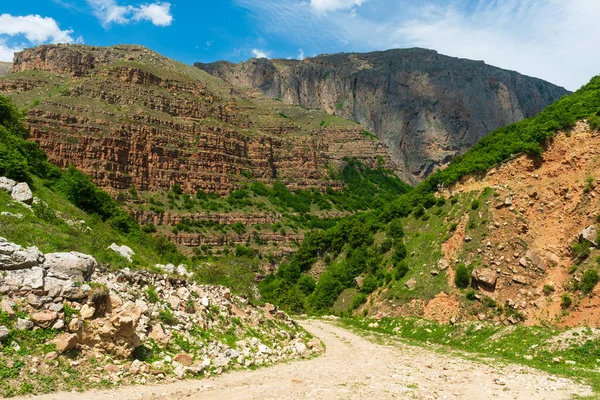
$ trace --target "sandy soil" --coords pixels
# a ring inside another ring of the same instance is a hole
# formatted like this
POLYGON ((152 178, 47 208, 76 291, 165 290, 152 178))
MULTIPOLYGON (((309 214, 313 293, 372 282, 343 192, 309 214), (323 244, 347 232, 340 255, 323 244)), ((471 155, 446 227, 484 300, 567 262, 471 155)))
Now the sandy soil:
POLYGON ((160 386, 143 386, 119 388, 111 391, 96 391, 79 394, 69 393, 60 393, 35 397, 36 400, 66 400, 75 398, 79 400, 130 399, 174 400, 187 399, 424 399, 564 399, 593 394, 588 387, 532 369, 515 365, 501 366, 491 360, 485 364, 402 344, 391 346, 377 344, 327 321, 309 321, 301 323, 306 329, 322 339, 328 349, 324 355, 314 359, 278 365, 254 371, 239 371, 208 379, 173 383, 160 386))

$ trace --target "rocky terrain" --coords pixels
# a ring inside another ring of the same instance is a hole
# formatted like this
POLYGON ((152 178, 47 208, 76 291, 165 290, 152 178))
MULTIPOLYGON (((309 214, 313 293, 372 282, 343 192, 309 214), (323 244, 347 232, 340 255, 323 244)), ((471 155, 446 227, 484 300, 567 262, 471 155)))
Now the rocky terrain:
POLYGON ((493 130, 534 115, 569 92, 547 82, 490 66, 482 62, 448 57, 429 50, 415 48, 362 54, 358 53, 323 55, 303 60, 282 60, 252 59, 244 63, 234 64, 227 62, 207 64, 195 63, 196 66, 238 87, 252 87, 260 89, 271 98, 306 107, 323 110, 328 113, 359 122, 365 128, 375 133, 390 149, 402 178, 408 182, 416 183, 464 152, 493 130))
POLYGON ((439 195, 459 199, 455 209, 440 214, 440 220, 420 221, 416 219, 406 224, 405 229, 416 230, 417 236, 408 233, 407 245, 422 243, 418 234, 433 233, 429 251, 433 256, 417 255, 424 262, 402 283, 403 289, 390 289, 373 295, 374 307, 366 307, 372 315, 420 315, 446 324, 464 320, 488 320, 505 325, 516 324, 537 325, 550 322, 563 326, 600 326, 600 310, 598 306, 599 289, 593 276, 598 266, 597 256, 598 218, 600 214, 598 168, 599 135, 584 120, 568 133, 559 133, 539 160, 523 155, 505 163, 481 176, 470 176, 439 195), (470 273, 471 286, 474 290, 469 301, 454 283, 458 265, 466 266, 470 273), (583 282, 588 281, 587 289, 583 282))
MULTIPOLYGON (((196 68, 178 63, 140 46, 95 47, 75 45, 46 45, 20 52, 15 56, 13 73, 0 80, 0 93, 11 97, 18 106, 26 108, 31 137, 48 155, 50 161, 61 167, 73 166, 92 177, 96 184, 116 197, 121 196, 140 223, 153 223, 176 243, 184 247, 215 246, 246 243, 251 235, 198 234, 172 235, 170 229, 179 221, 161 216, 175 207, 169 200, 167 208, 151 203, 155 197, 163 197, 162 203, 167 203, 165 193, 177 184, 188 198, 199 192, 226 196, 236 189, 259 181, 271 186, 277 179, 291 190, 342 190, 343 184, 334 175, 344 166, 346 157, 357 159, 373 169, 379 166, 397 170, 386 145, 354 123, 314 110, 308 110, 271 100, 258 91, 238 89, 196 68), (141 195, 131 201, 126 194, 132 189, 141 195)), ((302 232, 260 234, 261 240, 283 245, 302 239, 302 232)), ((240 215, 238 219, 221 210, 212 210, 213 219, 225 225, 246 222, 253 218, 240 215)), ((271 218, 262 210, 250 210, 251 214, 263 214, 262 220, 271 218)))
POLYGON ((267 365, 296 358, 308 357, 322 350, 320 342, 313 340, 292 320, 269 304, 262 308, 253 306, 246 298, 232 295, 229 289, 216 286, 201 286, 185 280, 185 276, 124 269, 112 272, 99 265, 93 257, 75 252, 51 253, 43 254, 35 247, 24 248, 0 237, 0 371, 3 377, 0 389, 5 397, 20 393, 30 393, 90 387, 105 387, 110 384, 167 382, 184 378, 217 375, 227 370, 267 365))
POLYGON ((339 120, 320 125, 319 113, 302 112, 307 122, 298 122, 284 115, 283 109, 277 111, 278 105, 259 96, 234 91, 232 87, 194 68, 177 63, 140 46, 118 46, 107 48, 72 45, 47 45, 17 53, 14 62, 14 73, 0 82, 0 93, 8 94, 20 105, 30 104, 27 120, 33 140, 40 144, 52 161, 61 166, 73 165, 92 176, 98 185, 110 191, 128 189, 132 186, 141 191, 169 190, 174 183, 179 183, 187 193, 194 193, 199 189, 214 193, 225 194, 238 187, 244 180, 240 172, 245 171, 254 178, 269 182, 279 177, 292 188, 336 186, 328 180, 325 167, 331 163, 339 165, 343 157, 357 157, 374 166, 380 156, 392 167, 385 145, 364 135, 361 128, 339 120), (249 96, 258 96, 256 103, 249 96))
POLYGON ((0 62, 0 76, 5 76, 11 73, 12 73, 12 63, 0 62))

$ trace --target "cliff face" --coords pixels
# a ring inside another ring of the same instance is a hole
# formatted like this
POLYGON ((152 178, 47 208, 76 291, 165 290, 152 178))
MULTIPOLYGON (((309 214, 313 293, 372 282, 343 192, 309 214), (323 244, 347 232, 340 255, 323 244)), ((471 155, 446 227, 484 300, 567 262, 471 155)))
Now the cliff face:
POLYGON ((273 231, 271 226, 281 221, 260 210, 232 213, 225 206, 211 213, 185 213, 186 220, 211 220, 224 228, 198 232, 172 233, 171 228, 184 220, 179 205, 160 205, 160 210, 148 211, 148 201, 155 195, 162 196, 177 183, 189 197, 199 190, 225 196, 233 190, 257 181, 272 185, 277 179, 291 190, 316 188, 323 191, 328 187, 338 190, 342 188, 342 182, 332 178, 336 169, 343 167, 345 157, 356 158, 372 168, 382 165, 397 170, 384 143, 368 134, 357 124, 316 110, 309 110, 272 100, 256 89, 239 89, 199 69, 176 62, 140 46, 95 47, 76 45, 45 45, 16 54, 12 74, 0 78, 0 94, 9 95, 18 106, 28 109, 27 120, 32 140, 38 143, 53 163, 63 167, 72 165, 93 178, 95 183, 120 199, 131 188, 144 193, 134 201, 125 200, 130 211, 142 224, 152 223, 175 243, 192 247, 247 243, 252 239, 265 243, 280 243, 285 249, 288 243, 302 241, 303 233, 273 231), (227 233, 225 228, 238 223, 267 226, 272 232, 227 233))
POLYGON ((224 195, 239 186, 243 170, 255 178, 269 183, 278 177, 291 189, 340 185, 329 180, 326 167, 330 163, 341 165, 342 157, 356 157, 373 167, 381 157, 389 167, 394 168, 384 144, 365 135, 358 125, 339 120, 325 126, 318 124, 323 118, 298 109, 300 123, 282 113, 284 105, 270 100, 257 93, 243 93, 197 69, 175 62, 139 46, 118 46, 107 48, 71 45, 47 45, 17 53, 14 62, 13 74, 0 81, 0 93, 10 94, 17 103, 32 105, 27 117, 33 140, 40 144, 53 162, 61 166, 73 165, 92 177, 98 185, 110 191, 125 189, 134 186, 139 190, 167 190, 177 182, 190 194, 199 189, 224 195))
POLYGON ((490 66, 480 62, 443 56, 434 51, 419 49, 408 49, 360 54, 345 54, 325 55, 301 61, 254 59, 236 65, 228 62, 194 65, 239 87, 254 87, 262 90, 271 98, 280 99, 287 103, 320 109, 332 114, 356 121, 379 136, 384 143, 392 149, 392 156, 398 165, 403 178, 412 182, 417 182, 468 149, 484 136, 498 128, 534 115, 569 92, 547 82, 490 66))

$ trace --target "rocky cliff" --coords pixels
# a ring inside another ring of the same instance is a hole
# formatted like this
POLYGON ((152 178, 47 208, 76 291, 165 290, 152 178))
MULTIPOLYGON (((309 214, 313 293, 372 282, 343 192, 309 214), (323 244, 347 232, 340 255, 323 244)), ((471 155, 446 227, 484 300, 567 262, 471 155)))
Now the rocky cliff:
POLYGON ((390 149, 404 180, 415 182, 419 181, 469 148, 485 135, 498 128, 534 115, 567 93, 564 89, 544 81, 490 66, 482 62, 448 57, 429 50, 415 48, 360 54, 347 54, 323 55, 301 61, 254 59, 236 65, 228 62, 208 64, 195 63, 196 66, 239 87, 254 87, 262 90, 271 98, 311 108, 321 109, 329 113, 359 122, 362 126, 378 135, 390 149))
MULTIPOLYGON (((13 65, 13 73, 0 79, 0 93, 10 96, 17 105, 27 109, 27 120, 32 140, 39 144, 52 162, 62 167, 73 166, 92 177, 96 184, 117 197, 130 190, 139 191, 141 197, 127 204, 140 223, 162 225, 158 230, 179 244, 196 247, 246 243, 254 236, 259 242, 280 243, 287 248, 288 243, 302 239, 302 232, 225 234, 221 232, 172 233, 169 228, 181 222, 181 218, 163 219, 164 206, 154 207, 148 203, 154 195, 160 196, 168 208, 183 209, 183 204, 175 204, 163 195, 178 183, 188 199, 199 191, 224 196, 241 187, 258 181, 269 184, 279 181, 292 191, 300 189, 341 190, 344 184, 334 176, 345 164, 344 157, 355 158, 371 168, 382 166, 397 170, 386 145, 355 123, 315 110, 309 110, 272 100, 256 89, 239 89, 199 69, 176 62, 140 46, 93 47, 78 45, 46 45, 16 53, 13 65)), ((222 202, 221 211, 209 219, 224 226, 252 221, 251 215, 234 217, 226 203, 222 202)), ((266 222, 261 220, 252 223, 272 226, 278 222, 271 219, 266 222)))
POLYGON ((298 119, 293 119, 283 112, 284 105, 269 100, 257 93, 243 93, 203 72, 176 62, 139 46, 94 47, 73 45, 47 45, 17 53, 14 62, 14 73, 0 81, 0 92, 10 95, 18 104, 31 106, 27 118, 33 140, 40 144, 53 162, 61 166, 73 165, 92 177, 98 185, 110 191, 134 187, 139 190, 167 190, 175 183, 181 183, 185 192, 194 193, 199 189, 224 195, 239 186, 242 170, 267 183, 279 177, 292 189, 337 186, 327 178, 326 166, 331 163, 341 165, 343 157, 358 157, 373 167, 381 157, 390 167, 394 168, 384 144, 364 134, 361 128, 346 121, 339 120, 319 125, 327 117, 297 109, 298 119))

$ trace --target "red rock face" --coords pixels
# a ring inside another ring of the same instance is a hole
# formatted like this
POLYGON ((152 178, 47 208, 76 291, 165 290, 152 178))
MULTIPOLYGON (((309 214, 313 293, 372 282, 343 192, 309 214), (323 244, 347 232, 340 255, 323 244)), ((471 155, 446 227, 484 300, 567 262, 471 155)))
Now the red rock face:
MULTIPOLYGON (((382 143, 364 135, 359 126, 305 129, 292 121, 280 119, 273 111, 254 105, 239 108, 240 98, 222 93, 235 90, 223 82, 215 83, 210 75, 203 73, 206 81, 185 75, 185 68, 200 72, 194 68, 181 66, 149 50, 133 46, 117 46, 109 49, 83 46, 48 45, 24 51, 15 55, 14 72, 37 71, 70 76, 59 95, 46 98, 28 113, 27 121, 31 129, 31 138, 45 150, 51 161, 60 166, 73 165, 92 177, 97 184, 109 191, 122 190, 134 186, 139 190, 154 190, 168 189, 175 183, 181 184, 185 192, 192 193, 199 189, 224 195, 239 186, 245 179, 239 175, 246 170, 255 178, 270 183, 276 178, 283 180, 289 189, 339 187, 339 182, 329 181, 326 166, 332 163, 340 166, 344 157, 357 157, 373 168, 381 160, 393 169, 387 149, 382 143)), ((42 89, 50 84, 43 79, 23 78, 0 81, 0 90, 6 93, 20 93, 42 89)))

